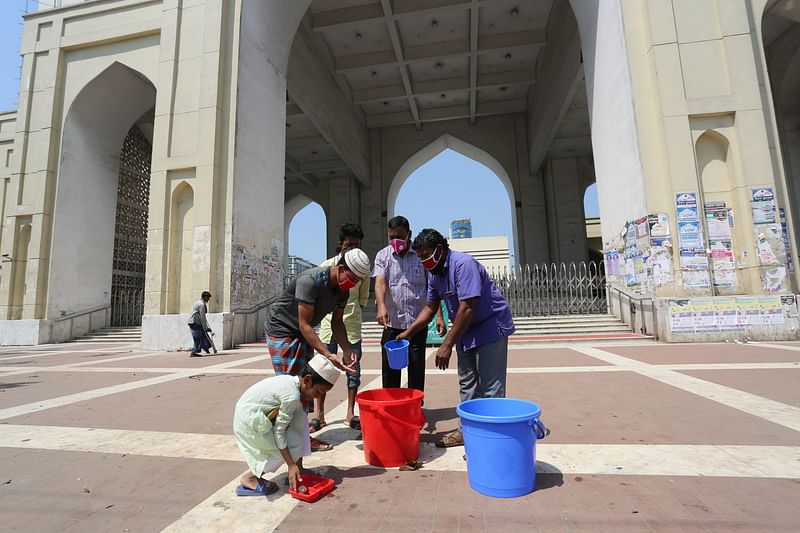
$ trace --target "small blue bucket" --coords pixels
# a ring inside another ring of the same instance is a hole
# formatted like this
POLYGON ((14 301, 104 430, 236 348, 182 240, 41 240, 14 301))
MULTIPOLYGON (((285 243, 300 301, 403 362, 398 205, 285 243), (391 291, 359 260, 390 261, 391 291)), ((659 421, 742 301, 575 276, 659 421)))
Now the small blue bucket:
POLYGON ((537 439, 544 438, 546 430, 540 421, 541 409, 537 404, 523 400, 503 398, 484 398, 463 402, 456 409, 461 419, 467 462, 467 469, 470 486, 479 493, 494 497, 509 498, 527 495, 535 489, 535 444, 537 439))
POLYGON ((389 365, 391 369, 400 369, 408 367, 408 353, 409 341, 405 339, 401 340, 391 340, 386 342, 384 346, 386 351, 389 365))

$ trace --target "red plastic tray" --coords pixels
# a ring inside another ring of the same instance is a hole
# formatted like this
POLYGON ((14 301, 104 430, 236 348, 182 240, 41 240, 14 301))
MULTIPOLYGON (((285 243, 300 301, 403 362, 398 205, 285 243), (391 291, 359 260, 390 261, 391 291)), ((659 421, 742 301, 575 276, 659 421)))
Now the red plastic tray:
POLYGON ((289 491, 292 497, 305 502, 312 503, 316 501, 333 490, 334 486, 334 480, 332 479, 310 474, 302 474, 302 481, 298 484, 307 487, 307 493, 301 493, 292 489, 289 491))

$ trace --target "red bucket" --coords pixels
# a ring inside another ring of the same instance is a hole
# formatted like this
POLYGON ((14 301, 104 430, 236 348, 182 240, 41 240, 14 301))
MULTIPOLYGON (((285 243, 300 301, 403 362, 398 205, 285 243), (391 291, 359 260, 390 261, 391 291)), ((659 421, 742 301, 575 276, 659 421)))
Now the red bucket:
POLYGON ((383 388, 358 393, 357 398, 359 408, 365 458, 368 464, 375 466, 394 467, 403 465, 418 458, 420 432, 426 421, 422 408, 423 392, 415 389, 399 388, 383 388))

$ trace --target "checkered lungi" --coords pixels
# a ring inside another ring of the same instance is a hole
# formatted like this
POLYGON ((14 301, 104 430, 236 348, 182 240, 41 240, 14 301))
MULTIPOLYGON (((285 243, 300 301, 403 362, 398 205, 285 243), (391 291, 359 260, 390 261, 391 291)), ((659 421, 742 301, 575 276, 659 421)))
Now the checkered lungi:
POLYGON ((295 376, 300 375, 313 353, 303 338, 283 337, 275 337, 267 335, 266 342, 276 376, 286 374, 295 376))

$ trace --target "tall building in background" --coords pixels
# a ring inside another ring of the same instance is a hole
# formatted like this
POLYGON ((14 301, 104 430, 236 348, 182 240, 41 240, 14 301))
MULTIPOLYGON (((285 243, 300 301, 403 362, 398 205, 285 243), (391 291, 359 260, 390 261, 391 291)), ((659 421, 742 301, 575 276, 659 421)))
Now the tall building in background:
POLYGON ((461 219, 452 221, 450 227, 450 233, 449 238, 452 239, 472 238, 472 227, 470 219, 461 219))
POLYGON ((316 267, 317 265, 301 257, 293 255, 289 255, 287 258, 287 267, 286 274, 293 277, 298 275, 304 271, 316 267))

